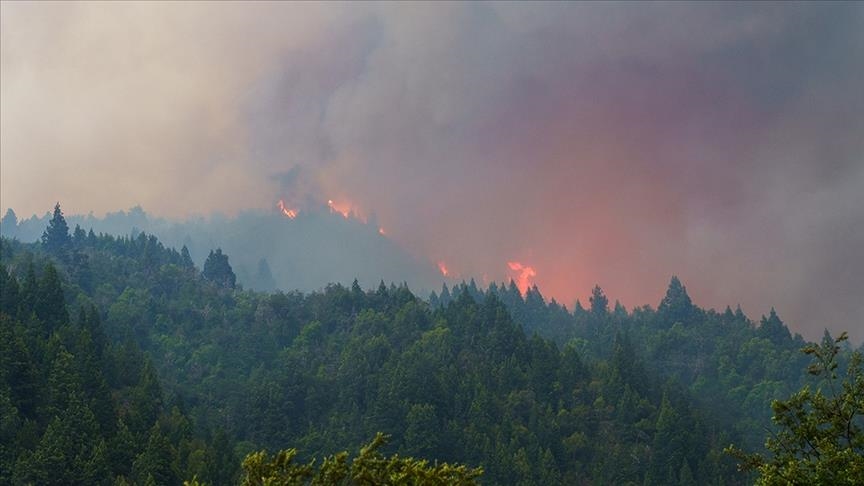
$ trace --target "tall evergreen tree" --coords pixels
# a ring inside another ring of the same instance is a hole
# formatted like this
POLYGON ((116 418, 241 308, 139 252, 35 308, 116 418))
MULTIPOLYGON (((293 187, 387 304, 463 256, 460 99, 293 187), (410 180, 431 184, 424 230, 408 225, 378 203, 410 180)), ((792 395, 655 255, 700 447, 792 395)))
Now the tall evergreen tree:
POLYGON ((272 291, 277 287, 269 265, 265 258, 260 258, 257 267, 257 273, 256 277, 258 285, 257 286, 260 290, 267 291, 272 291))
POLYGON ((678 474, 685 460, 686 444, 684 437, 684 431, 680 424, 681 420, 679 413, 672 405, 667 394, 664 392, 656 424, 656 430, 651 449, 651 457, 646 477, 646 484, 678 484, 678 474))
POLYGON ((18 313, 19 286, 16 278, 8 273, 4 265, 0 262, 0 313, 5 313, 9 316, 15 317, 18 313))
POLYGON ((42 242, 46 249, 49 253, 58 257, 65 261, 72 246, 72 241, 69 232, 69 228, 63 215, 59 202, 55 206, 52 218, 42 236, 42 242))
POLYGON ((150 431, 145 449, 138 456, 134 462, 132 473, 134 478, 138 484, 170 485, 177 484, 178 478, 172 467, 171 444, 162 432, 158 422, 150 431))
POLYGON ((599 285, 596 285, 592 291, 592 295, 589 299, 591 311, 594 315, 604 315, 608 313, 608 299, 599 285))
POLYGON ((0 222, 0 234, 9 237, 14 237, 17 229, 18 220, 16 215, 12 208, 8 208, 7 211, 0 222))
POLYGON ((37 317, 41 320, 45 326, 46 335, 48 335, 62 325, 69 322, 69 316, 65 304, 65 300, 59 276, 56 268, 53 264, 47 263, 44 269, 42 277, 39 283, 39 292, 35 310, 37 317))
POLYGON ((180 252, 181 256, 181 265, 186 268, 193 268, 194 264, 189 251, 186 245, 183 245, 180 252))
POLYGON ((20 289, 19 314, 22 319, 29 318, 31 314, 35 312, 38 304, 39 297, 39 282, 36 276, 35 268, 31 254, 27 260, 25 274, 20 289))
POLYGON ((666 294, 658 307, 657 315, 662 325, 670 326, 676 322, 680 322, 686 324, 691 324, 692 317, 694 316, 695 309, 685 287, 676 276, 672 276, 666 294))
POLYGON ((772 307, 768 317, 762 316, 758 330, 759 335, 770 340, 776 344, 781 344, 790 341, 792 337, 789 330, 778 316, 774 308, 772 307))
POLYGON ((211 251, 204 265, 203 272, 203 276, 207 279, 223 287, 230 288, 234 288, 236 283, 236 277, 229 263, 228 256, 223 253, 220 247, 213 251, 211 251))

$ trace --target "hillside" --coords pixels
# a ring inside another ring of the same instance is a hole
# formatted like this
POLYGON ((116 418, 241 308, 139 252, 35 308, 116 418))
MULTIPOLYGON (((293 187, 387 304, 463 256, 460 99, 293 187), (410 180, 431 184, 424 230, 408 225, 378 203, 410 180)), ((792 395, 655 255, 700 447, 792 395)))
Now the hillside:
MULTIPOLYGON (((324 288, 328 283, 340 282, 347 285, 355 278, 372 283, 382 279, 389 281, 410 281, 422 288, 431 289, 440 283, 440 275, 432 263, 422 261, 407 252, 382 233, 373 217, 366 219, 351 213, 343 214, 326 206, 314 206, 289 218, 279 211, 247 210, 233 217, 215 215, 174 221, 151 216, 139 207, 107 214, 103 217, 88 215, 70 215, 65 218, 72 234, 77 226, 88 232, 136 237, 142 232, 155 236, 166 246, 178 248, 186 246, 194 263, 201 269, 210 250, 218 246, 231 256, 232 266, 238 280, 244 287, 262 291, 272 291, 276 289, 309 291, 324 288)), ((20 220, 11 209, 0 223, 0 234, 26 243, 38 241, 52 217, 50 212, 40 217, 34 216, 20 220)))
POLYGON ((595 288, 589 307, 569 311, 553 301, 547 303, 535 286, 523 297, 512 284, 479 290, 473 282, 433 294, 427 303, 404 286, 381 284, 372 289, 334 284, 318 292, 263 293, 235 288, 221 276, 230 271, 231 254, 218 270, 212 253, 202 274, 185 252, 166 247, 154 236, 119 237, 65 232, 54 220, 43 244, 0 239, 2 350, 2 482, 93 484, 123 480, 171 485, 196 476, 209 484, 233 484, 238 479, 240 458, 253 450, 297 447, 303 459, 356 448, 381 431, 392 436, 386 452, 483 467, 482 483, 496 484, 742 484, 748 481, 721 450, 732 442, 758 446, 770 422, 768 404, 804 384, 803 339, 792 336, 774 312, 756 324, 740 312, 704 310, 693 304, 679 281, 674 278, 657 310, 647 307, 626 311, 595 288))

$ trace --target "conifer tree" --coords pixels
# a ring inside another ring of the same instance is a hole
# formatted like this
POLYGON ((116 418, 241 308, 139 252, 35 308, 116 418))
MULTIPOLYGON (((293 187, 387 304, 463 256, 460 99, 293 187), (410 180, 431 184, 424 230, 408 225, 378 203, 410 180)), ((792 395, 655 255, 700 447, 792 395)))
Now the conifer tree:
POLYGON ((608 313, 608 299, 599 285, 596 285, 592 291, 592 295, 589 299, 591 311, 594 315, 604 315, 608 313))
POLYGON ((39 283, 39 290, 35 310, 37 317, 42 321, 45 326, 46 335, 48 335, 60 326, 69 322, 69 316, 65 304, 65 300, 59 276, 56 267, 49 262, 44 269, 42 277, 39 283))
POLYGON ((42 243, 50 254, 54 255, 64 260, 68 258, 68 253, 71 248, 72 241, 69 232, 69 228, 63 215, 59 202, 55 206, 52 218, 42 236, 42 243))
POLYGON ((8 208, 6 213, 0 221, 0 233, 7 237, 14 237, 17 229, 18 220, 16 215, 12 208, 8 208))
POLYGON ((203 272, 203 276, 207 279, 223 287, 230 288, 234 288, 236 283, 236 277, 229 263, 227 255, 223 254, 221 248, 217 248, 215 251, 211 251, 204 265, 203 272))
POLYGON ((695 309, 685 287, 676 276, 672 276, 666 294, 663 299, 659 304, 657 314, 663 325, 670 326, 675 322, 690 323, 695 309))

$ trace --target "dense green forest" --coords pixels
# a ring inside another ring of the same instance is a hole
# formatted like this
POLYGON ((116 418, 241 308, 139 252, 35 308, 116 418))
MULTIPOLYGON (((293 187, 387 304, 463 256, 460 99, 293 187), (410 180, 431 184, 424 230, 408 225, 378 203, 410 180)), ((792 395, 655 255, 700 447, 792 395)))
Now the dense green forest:
POLYGON ((674 277, 657 308, 624 309, 595 287, 588 306, 570 310, 544 298, 536 286, 522 296, 513 283, 481 289, 472 281, 420 299, 404 285, 384 284, 365 291, 356 280, 349 288, 335 283, 317 292, 259 293, 238 288, 228 255, 214 248, 199 271, 187 249, 166 248, 153 236, 118 237, 67 227, 58 207, 39 244, 0 239, 0 484, 177 484, 194 478, 211 485, 238 484, 244 456, 249 467, 266 467, 266 457, 255 451, 294 448, 298 462, 358 449, 380 433, 390 435, 390 443, 376 442, 383 453, 482 468, 482 484, 747 484, 754 478, 737 471, 736 459, 722 451, 732 443, 758 451, 771 427, 771 400, 784 398, 817 379, 805 372, 811 358, 799 350, 809 343, 791 333, 773 310, 754 323, 738 309, 705 310, 692 303, 682 283, 674 277))

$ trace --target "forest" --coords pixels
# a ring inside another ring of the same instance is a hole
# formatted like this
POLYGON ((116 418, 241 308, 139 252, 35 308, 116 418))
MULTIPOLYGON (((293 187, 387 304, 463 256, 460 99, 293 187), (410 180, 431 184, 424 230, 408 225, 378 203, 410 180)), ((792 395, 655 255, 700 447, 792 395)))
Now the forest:
POLYGON ((853 484, 864 475, 864 386, 859 353, 842 335, 811 344, 790 332, 776 311, 752 320, 739 309, 704 309, 692 302, 683 283, 673 276, 658 306, 626 309, 596 286, 588 303, 567 309, 532 286, 523 296, 513 282, 481 288, 472 280, 419 297, 404 284, 380 282, 370 288, 333 283, 318 291, 261 292, 242 288, 223 249, 212 248, 199 269, 188 249, 167 247, 153 235, 116 236, 68 226, 58 205, 39 242, 0 238, 0 484, 264 484, 267 476, 277 484, 661 484, 670 485, 803 484, 816 477, 821 484, 853 484))

